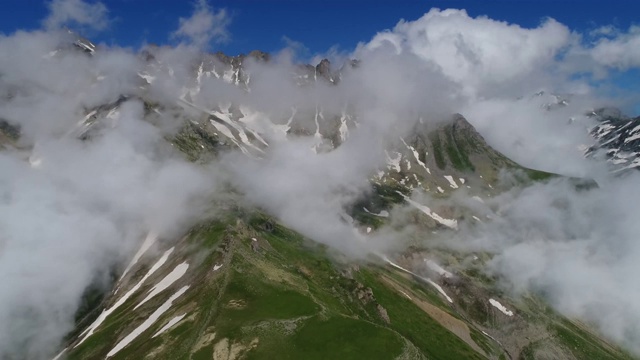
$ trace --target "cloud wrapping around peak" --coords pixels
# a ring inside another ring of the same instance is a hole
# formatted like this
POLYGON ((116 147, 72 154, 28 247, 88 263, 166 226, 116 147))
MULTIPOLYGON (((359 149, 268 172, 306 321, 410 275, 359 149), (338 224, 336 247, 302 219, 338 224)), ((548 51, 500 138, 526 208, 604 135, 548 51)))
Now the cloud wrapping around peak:
POLYGON ((49 13, 48 17, 43 20, 43 25, 48 29, 56 29, 64 26, 75 25, 96 30, 104 30, 109 25, 108 10, 106 6, 100 1, 93 2, 81 0, 52 0, 48 3, 49 13))

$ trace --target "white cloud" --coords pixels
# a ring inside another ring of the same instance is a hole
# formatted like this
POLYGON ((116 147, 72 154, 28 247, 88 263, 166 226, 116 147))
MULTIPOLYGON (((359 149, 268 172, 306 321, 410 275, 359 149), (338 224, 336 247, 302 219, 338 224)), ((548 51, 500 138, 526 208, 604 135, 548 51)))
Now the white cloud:
POLYGON ((625 33, 611 25, 602 26, 587 33, 573 31, 550 17, 534 28, 527 28, 482 16, 470 17, 465 10, 449 9, 445 10, 433 9, 415 21, 401 21, 392 29, 378 33, 367 44, 360 44, 355 56, 362 57, 364 52, 379 48, 387 47, 398 53, 411 53, 436 66, 449 78, 462 86, 466 95, 477 98, 526 96, 528 91, 536 91, 541 88, 564 92, 578 88, 585 88, 587 83, 575 80, 575 75, 579 74, 584 78, 605 81, 610 70, 625 70, 640 66, 640 26, 631 26, 625 33))
POLYGON ((607 37, 614 36, 618 35, 621 31, 616 27, 612 25, 604 25, 591 30, 588 34, 592 37, 596 37, 607 36, 607 37))
POLYGON ((231 19, 229 15, 225 9, 221 9, 216 11, 209 6, 206 0, 199 0, 195 5, 193 14, 188 18, 179 18, 179 28, 171 35, 174 37, 184 39, 191 44, 201 48, 207 47, 212 41, 217 42, 223 42, 228 40, 230 36, 228 30, 231 19))
POLYGON ((613 68, 621 70, 626 70, 630 68, 640 66, 640 26, 633 26, 625 33, 619 33, 611 37, 604 37, 598 40, 593 47, 589 51, 592 58, 598 64, 609 68, 613 68))
POLYGON ((398 52, 409 52, 440 67, 445 75, 463 86, 467 94, 474 95, 491 87, 503 87, 505 83, 512 84, 521 81, 552 63, 556 55, 569 44, 570 32, 568 28, 552 19, 547 20, 536 28, 529 29, 483 17, 472 18, 463 10, 443 10, 433 9, 417 20, 412 22, 400 21, 392 31, 379 33, 363 48, 370 49, 391 45, 398 52))
POLYGON ((103 30, 109 25, 108 11, 107 7, 101 2, 90 2, 82 0, 53 0, 48 3, 49 13, 48 17, 44 19, 43 23, 46 28, 51 29, 58 28, 62 26, 77 25, 97 30, 103 30))

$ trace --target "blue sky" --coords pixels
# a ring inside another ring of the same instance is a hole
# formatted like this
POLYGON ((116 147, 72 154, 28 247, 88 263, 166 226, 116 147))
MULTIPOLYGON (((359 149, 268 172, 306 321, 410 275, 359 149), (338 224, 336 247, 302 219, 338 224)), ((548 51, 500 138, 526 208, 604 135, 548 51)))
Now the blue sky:
MULTIPOLYGON (((377 32, 394 26, 400 19, 415 20, 432 8, 465 8, 471 16, 486 15, 496 20, 508 21, 526 27, 536 27, 545 17, 550 16, 572 28, 583 31, 611 23, 624 30, 637 19, 640 12, 640 1, 630 0, 597 1, 591 0, 460 0, 439 1, 325 0, 309 1, 295 0, 226 0, 209 2, 215 8, 225 7, 232 16, 230 41, 224 44, 212 44, 212 50, 220 50, 232 55, 258 49, 271 52, 285 46, 284 37, 300 42, 307 48, 311 54, 324 52, 334 45, 346 50, 352 49, 359 41, 367 41, 377 32)), ((170 43, 169 33, 177 28, 179 17, 188 17, 193 9, 192 1, 164 0, 103 0, 113 21, 107 30, 89 35, 95 41, 137 48, 146 42, 162 44, 170 43)), ((33 29, 40 27, 40 22, 47 14, 46 2, 33 0, 3 0, 3 10, 0 14, 0 32, 8 34, 18 29, 33 29)))

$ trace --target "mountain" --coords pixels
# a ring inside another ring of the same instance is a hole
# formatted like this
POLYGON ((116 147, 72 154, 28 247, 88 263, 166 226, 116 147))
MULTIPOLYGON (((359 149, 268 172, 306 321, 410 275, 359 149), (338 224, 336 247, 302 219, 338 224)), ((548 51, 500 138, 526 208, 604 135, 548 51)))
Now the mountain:
MULTIPOLYGON (((540 298, 511 299, 496 287, 496 279, 483 275, 480 269, 489 258, 488 254, 437 253, 449 266, 435 262, 433 250, 413 248, 398 254, 392 260, 372 254, 368 260, 353 261, 288 229, 272 217, 258 210, 239 207, 233 203, 215 205, 226 209, 225 218, 202 222, 179 239, 156 239, 150 234, 129 269, 102 298, 100 305, 78 316, 77 330, 69 336, 65 355, 70 359, 101 358, 191 358, 195 359, 288 358, 428 358, 449 359, 472 358, 604 358, 628 358, 625 354, 599 337, 584 324, 555 314, 540 298), (453 270, 460 262, 476 264, 462 271, 453 270), (148 251, 149 242, 156 242, 160 250, 154 253, 148 251)), ((408 198, 412 186, 435 187, 434 193, 442 196, 461 187, 483 191, 496 191, 498 170, 511 167, 521 170, 536 181, 551 175, 522 168, 488 146, 468 122, 458 115, 435 131, 423 134, 418 131, 400 143, 406 148, 392 155, 384 175, 372 178, 376 191, 356 211, 359 223, 374 227, 387 219, 390 204, 408 201, 417 208, 415 216, 429 228, 450 231, 451 222, 408 198)), ((191 149, 206 145, 215 150, 217 142, 206 136, 197 137, 194 131, 191 149)))
MULTIPOLYGON (((456 251, 431 246, 430 241, 453 236, 459 228, 488 222, 501 214, 479 212, 474 206, 454 200, 457 196, 480 203, 510 189, 552 180, 560 175, 525 168, 493 149, 461 114, 451 114, 436 125, 418 118, 404 137, 388 139, 379 170, 370 174, 370 189, 346 207, 343 221, 351 223, 363 239, 394 226, 411 231, 408 244, 398 242, 397 251, 382 253, 373 251, 357 259, 294 231, 272 213, 231 196, 210 204, 216 215, 203 214, 202 219, 181 236, 164 238, 150 232, 128 264, 114 267, 110 285, 87 287, 77 314, 74 330, 67 335, 57 359, 300 359, 487 359, 626 359, 630 356, 595 332, 588 324, 557 314, 536 294, 514 298, 500 289, 499 279, 482 271, 492 254, 456 251)), ((190 81, 176 98, 159 100, 147 91, 160 74, 175 71, 159 60, 158 48, 151 47, 141 54, 146 67, 137 74, 138 90, 86 110, 75 127, 63 135, 88 143, 101 136, 101 129, 117 127, 122 108, 132 101, 144 104, 144 122, 160 127, 168 117, 177 128, 164 139, 173 152, 203 167, 230 152, 240 152, 249 159, 265 160, 275 141, 313 140, 311 150, 317 154, 331 153, 347 145, 360 120, 348 106, 341 113, 331 113, 320 106, 292 108, 290 113, 270 117, 245 105, 215 100, 208 108, 196 103, 203 77, 216 77, 248 93, 252 88, 250 62, 269 62, 268 54, 256 51, 246 56, 229 57, 223 54, 206 54, 192 64, 190 81)), ((288 77, 301 87, 321 82, 328 87, 339 85, 343 73, 359 67, 354 61, 335 71, 325 59, 316 66, 301 65, 288 77)), ((36 149, 20 144, 20 129, 4 120, 0 124, 0 145, 23 154, 35 169, 43 159, 36 149)), ((101 50, 86 40, 74 45, 88 57, 101 50)), ((232 184, 228 184, 229 194, 241 192, 232 184)))
MULTIPOLYGON (((288 229, 276 219, 256 209, 248 209, 230 203, 215 205, 227 209, 225 218, 203 222, 178 239, 146 239, 157 243, 159 250, 136 256, 137 260, 92 309, 78 316, 77 330, 69 336, 63 356, 73 359, 100 358, 128 359, 149 358, 237 359, 248 358, 333 358, 356 359, 367 357, 384 359, 539 358, 580 359, 584 358, 623 359, 629 356, 601 338, 586 325, 555 313, 538 297, 514 299, 498 290, 495 279, 482 274, 482 264, 490 259, 489 254, 455 254, 414 247, 398 254, 391 260, 372 254, 369 259, 355 261, 288 229), (475 265, 456 272, 457 264, 470 261, 475 265), (445 259, 439 263, 432 258, 445 259)), ((352 209, 354 217, 363 227, 376 228, 388 219, 391 205, 407 201, 415 207, 414 221, 432 230, 452 231, 453 225, 466 220, 456 210, 441 207, 433 211, 410 199, 411 187, 420 186, 444 197, 462 187, 472 189, 482 196, 484 191, 497 193, 499 170, 508 167, 518 168, 537 181, 550 175, 522 168, 488 146, 463 117, 455 116, 441 128, 424 136, 418 134, 406 139, 405 151, 395 153, 383 175, 372 179, 376 191, 352 209), (440 164, 434 159, 442 156, 440 164)), ((190 125, 189 149, 219 149, 215 134, 199 135, 190 125)), ((203 159, 188 152, 192 159, 203 159)))
POLYGON ((604 108, 592 112, 591 115, 597 119, 599 123, 589 131, 598 142, 587 150, 587 156, 603 157, 609 161, 616 172, 622 172, 627 170, 640 168, 640 117, 632 118, 623 115, 618 109, 608 108, 604 108))
MULTIPOLYGON (((604 159, 610 163, 612 171, 620 173, 640 167, 640 162, 638 158, 640 154, 640 117, 632 118, 623 114, 621 110, 613 107, 604 107, 585 112, 587 117, 595 120, 598 123, 587 130, 594 140, 593 144, 586 146, 585 156, 589 158, 604 159)), ((551 111, 562 108, 568 105, 572 98, 572 94, 550 94, 540 91, 533 96, 538 97, 544 97, 546 101, 542 108, 551 111)), ((576 119, 570 118, 568 122, 572 123, 576 119)))

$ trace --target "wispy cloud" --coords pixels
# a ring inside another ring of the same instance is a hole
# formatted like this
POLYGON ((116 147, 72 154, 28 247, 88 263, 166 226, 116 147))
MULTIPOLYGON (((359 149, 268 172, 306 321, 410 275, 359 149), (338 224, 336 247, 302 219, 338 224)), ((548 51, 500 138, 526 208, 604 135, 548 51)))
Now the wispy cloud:
POLYGON ((231 18, 226 9, 215 10, 208 4, 207 0, 198 0, 194 5, 194 11, 190 18, 179 18, 179 28, 171 34, 175 38, 185 40, 190 44, 200 48, 205 48, 209 46, 211 42, 227 42, 230 38, 228 27, 231 22, 231 18))
POLYGON ((104 30, 108 26, 110 21, 108 16, 109 14, 107 7, 101 2, 97 1, 93 2, 81 0, 52 0, 47 4, 49 11, 49 16, 43 20, 43 24, 46 28, 51 29, 59 28, 62 26, 79 26, 96 30, 104 30))

